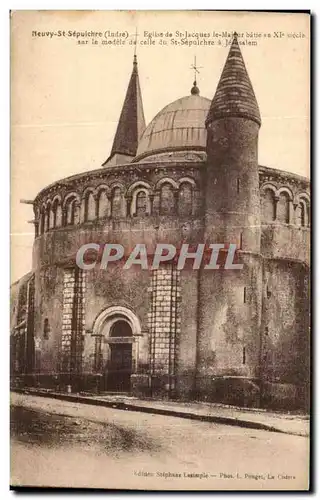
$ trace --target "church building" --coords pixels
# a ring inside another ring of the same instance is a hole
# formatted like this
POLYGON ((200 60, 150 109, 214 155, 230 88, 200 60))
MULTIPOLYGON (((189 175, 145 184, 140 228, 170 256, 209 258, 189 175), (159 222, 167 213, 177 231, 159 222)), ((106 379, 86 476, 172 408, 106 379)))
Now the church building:
POLYGON ((110 154, 100 168, 61 179, 41 190, 33 201, 35 235, 32 271, 11 286, 11 380, 13 386, 31 386, 61 391, 130 394, 134 396, 204 401, 269 408, 308 409, 310 333, 309 329, 310 187, 308 179, 288 172, 258 165, 258 138, 262 121, 256 97, 235 35, 212 100, 202 96, 195 80, 189 94, 165 106, 146 127, 136 56, 110 154), (163 263, 156 271, 136 265, 124 270, 122 262, 115 262, 104 270, 97 266, 85 271, 76 265, 76 254, 82 245, 93 242, 119 244, 130 250, 142 242, 152 252, 158 243, 167 243, 179 248, 183 244, 237 244, 237 260, 243 262, 243 269, 193 269, 191 264, 179 270, 174 262, 163 263))

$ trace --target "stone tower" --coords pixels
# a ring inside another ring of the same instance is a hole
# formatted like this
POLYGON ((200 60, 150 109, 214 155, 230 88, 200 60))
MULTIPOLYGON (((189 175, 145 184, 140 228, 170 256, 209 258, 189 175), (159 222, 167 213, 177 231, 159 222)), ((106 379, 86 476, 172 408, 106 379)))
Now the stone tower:
POLYGON ((213 395, 219 400, 221 392, 222 399, 234 402, 237 394, 242 398, 258 397, 259 390, 257 384, 259 373, 261 306, 261 279, 262 271, 260 249, 261 233, 258 158, 258 136, 261 123, 260 113, 255 96, 235 34, 218 86, 206 119, 207 137, 207 156, 204 231, 206 243, 237 244, 237 261, 243 264, 243 269, 227 270, 202 270, 200 275, 199 330, 198 363, 197 367, 198 391, 213 395))

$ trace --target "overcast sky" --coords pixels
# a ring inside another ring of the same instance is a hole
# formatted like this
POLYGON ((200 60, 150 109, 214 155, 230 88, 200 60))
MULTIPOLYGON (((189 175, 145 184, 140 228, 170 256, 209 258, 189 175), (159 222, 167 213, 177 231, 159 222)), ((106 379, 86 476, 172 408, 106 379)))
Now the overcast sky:
POLYGON ((12 144, 11 162, 12 182, 12 249, 13 253, 12 282, 30 270, 34 233, 32 225, 27 222, 33 218, 32 206, 20 204, 20 199, 33 199, 39 190, 58 179, 80 172, 99 168, 109 154, 132 68, 133 46, 127 43, 122 46, 93 44, 79 45, 73 37, 44 37, 32 36, 32 31, 115 31, 126 31, 133 35, 137 27, 139 36, 137 52, 144 109, 147 124, 166 104, 190 93, 194 75, 190 68, 195 56, 201 69, 197 80, 201 95, 212 99, 228 52, 226 45, 175 45, 168 36, 168 46, 159 45, 159 37, 150 38, 156 41, 156 45, 151 44, 145 32, 172 33, 172 40, 181 41, 185 37, 176 35, 176 31, 209 33, 211 37, 204 40, 214 40, 213 32, 229 31, 263 33, 261 38, 240 37, 239 40, 257 40, 257 46, 240 45, 262 115, 259 149, 259 164, 309 176, 309 53, 308 16, 299 14, 281 14, 269 13, 239 14, 204 12, 81 12, 42 12, 14 13, 12 23, 12 87, 12 114, 11 118, 12 144), (285 33, 280 39, 273 32, 285 33))

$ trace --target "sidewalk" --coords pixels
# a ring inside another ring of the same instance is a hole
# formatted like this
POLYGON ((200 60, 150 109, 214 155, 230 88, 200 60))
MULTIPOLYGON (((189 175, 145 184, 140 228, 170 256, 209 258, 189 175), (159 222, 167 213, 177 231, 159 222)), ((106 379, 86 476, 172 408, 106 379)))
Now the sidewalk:
POLYGON ((179 402, 159 400, 143 399, 139 399, 132 396, 112 395, 104 395, 70 394, 32 388, 27 389, 16 389, 12 392, 22 393, 80 403, 113 408, 121 410, 133 411, 157 414, 175 417, 186 418, 220 424, 237 426, 255 429, 259 429, 283 433, 300 436, 309 436, 309 430, 310 424, 308 416, 272 412, 261 409, 248 409, 214 403, 196 402, 179 402))

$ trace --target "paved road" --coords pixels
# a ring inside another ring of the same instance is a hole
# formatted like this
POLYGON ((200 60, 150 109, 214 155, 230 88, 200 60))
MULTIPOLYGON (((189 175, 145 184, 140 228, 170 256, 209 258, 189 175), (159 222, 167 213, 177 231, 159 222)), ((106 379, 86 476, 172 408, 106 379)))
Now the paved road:
POLYGON ((308 438, 188 420, 184 419, 105 408, 31 396, 12 394, 11 421, 11 485, 95 487, 100 488, 175 489, 287 489, 303 489, 307 488, 308 450, 308 438))

